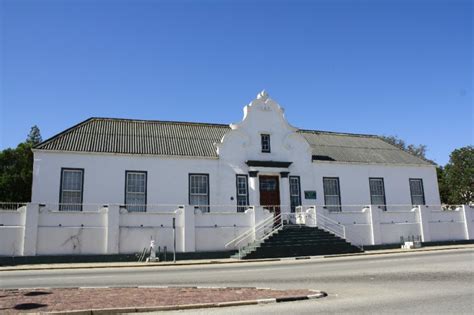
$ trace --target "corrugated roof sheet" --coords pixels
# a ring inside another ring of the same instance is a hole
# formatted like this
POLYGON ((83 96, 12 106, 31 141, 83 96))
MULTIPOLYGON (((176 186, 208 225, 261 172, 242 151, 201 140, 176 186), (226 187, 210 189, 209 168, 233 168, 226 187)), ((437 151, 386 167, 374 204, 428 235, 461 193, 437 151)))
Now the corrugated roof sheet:
MULTIPOLYGON (((42 150, 128 154, 159 155, 205 157, 218 158, 214 143, 218 143, 230 129, 229 125, 198 123, 100 118, 91 118, 39 144, 34 148, 42 150)), ((313 148, 313 154, 316 160, 365 163, 385 163, 425 165, 429 163, 391 145, 375 136, 343 134, 308 130, 299 130, 313 148)))
POLYGON ((344 162, 367 163, 397 164, 420 165, 430 165, 432 164, 390 144, 376 136, 343 134, 306 130, 300 130, 300 132, 310 144, 313 149, 313 154, 317 155, 316 159, 313 155, 313 159, 320 160, 344 162))

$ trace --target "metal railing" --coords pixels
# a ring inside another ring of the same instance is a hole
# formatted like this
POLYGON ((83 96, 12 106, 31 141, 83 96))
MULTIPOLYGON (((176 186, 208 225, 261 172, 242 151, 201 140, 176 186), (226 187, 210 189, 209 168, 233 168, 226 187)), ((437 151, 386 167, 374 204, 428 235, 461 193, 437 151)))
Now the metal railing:
POLYGON ((301 222, 306 225, 314 225, 327 231, 341 238, 346 239, 346 233, 345 226, 334 220, 324 215, 316 210, 316 206, 311 206, 305 211, 302 205, 296 208, 296 213, 297 223, 301 222), (310 210, 314 210, 314 215, 309 211, 310 210))
POLYGON ((255 246, 260 243, 265 241, 268 238, 282 229, 284 225, 289 223, 289 218, 288 213, 280 213, 280 214, 269 217, 258 224, 255 227, 248 230, 232 240, 225 244, 225 249, 234 244, 234 247, 238 247, 239 258, 241 258, 243 251, 247 248, 251 246, 255 246))
POLYGON ((329 218, 316 211, 316 225, 321 228, 341 238, 346 239, 346 233, 345 226, 332 219, 329 218))
POLYGON ((4 210, 7 211, 15 211, 23 207, 27 206, 28 203, 26 202, 0 202, 0 211, 4 210))

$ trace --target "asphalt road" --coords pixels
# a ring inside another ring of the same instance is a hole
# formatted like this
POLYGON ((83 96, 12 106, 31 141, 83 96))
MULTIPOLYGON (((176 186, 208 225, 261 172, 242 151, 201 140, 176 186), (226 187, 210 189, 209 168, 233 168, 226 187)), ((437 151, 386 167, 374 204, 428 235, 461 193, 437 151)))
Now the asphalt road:
POLYGON ((247 314, 251 312, 259 314, 284 314, 345 313, 474 314, 474 249, 469 249, 430 252, 336 258, 318 258, 309 260, 213 265, 166 267, 91 269, 34 271, 16 271, 0 272, 0 288, 60 287, 97 286, 172 285, 207 286, 252 286, 282 289, 291 288, 305 288, 322 290, 328 293, 328 297, 318 300, 251 306, 199 310, 168 313, 183 314, 247 314))

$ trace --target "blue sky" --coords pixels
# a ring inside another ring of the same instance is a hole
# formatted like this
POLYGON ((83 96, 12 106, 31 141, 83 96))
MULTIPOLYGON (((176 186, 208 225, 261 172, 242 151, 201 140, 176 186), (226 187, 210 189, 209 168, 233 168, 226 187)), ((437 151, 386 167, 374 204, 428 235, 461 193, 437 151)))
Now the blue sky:
POLYGON ((242 107, 250 102, 263 88, 285 108, 288 121, 299 128, 397 136, 410 143, 428 145, 428 157, 441 164, 447 163, 451 150, 473 143, 473 1, 450 0, 380 1, 192 1, 110 0, 52 1, 0 0, 1 41, 0 46, 0 148, 13 147, 24 140, 32 125, 38 125, 45 139, 91 116, 226 123, 238 122, 242 117, 242 107))

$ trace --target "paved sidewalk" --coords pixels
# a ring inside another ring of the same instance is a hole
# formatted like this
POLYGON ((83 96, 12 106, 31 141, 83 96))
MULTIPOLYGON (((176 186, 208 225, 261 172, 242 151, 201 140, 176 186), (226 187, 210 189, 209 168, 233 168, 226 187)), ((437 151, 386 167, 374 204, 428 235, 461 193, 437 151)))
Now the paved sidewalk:
POLYGON ((300 290, 284 290, 262 289, 246 287, 240 288, 209 288, 187 287, 135 287, 133 288, 92 288, 42 289, 0 290, 0 312, 4 314, 22 312, 53 312, 75 314, 92 314, 134 312, 216 307, 282 302, 326 297, 326 294, 318 291, 304 289, 300 290))
POLYGON ((400 249, 372 250, 361 253, 343 254, 320 256, 284 258, 259 259, 251 260, 225 259, 203 260, 189 260, 177 261, 176 263, 170 262, 143 263, 133 262, 101 263, 76 263, 54 264, 34 264, 28 265, 6 266, 0 267, 0 272, 9 271, 43 270, 60 269, 76 269, 99 268, 127 268, 140 267, 173 266, 203 265, 214 264, 248 263, 253 262, 262 262, 286 260, 299 259, 303 258, 310 259, 316 259, 342 257, 377 255, 421 252, 449 250, 474 248, 474 244, 469 244, 467 245, 457 245, 435 246, 424 247, 410 250, 400 249))

